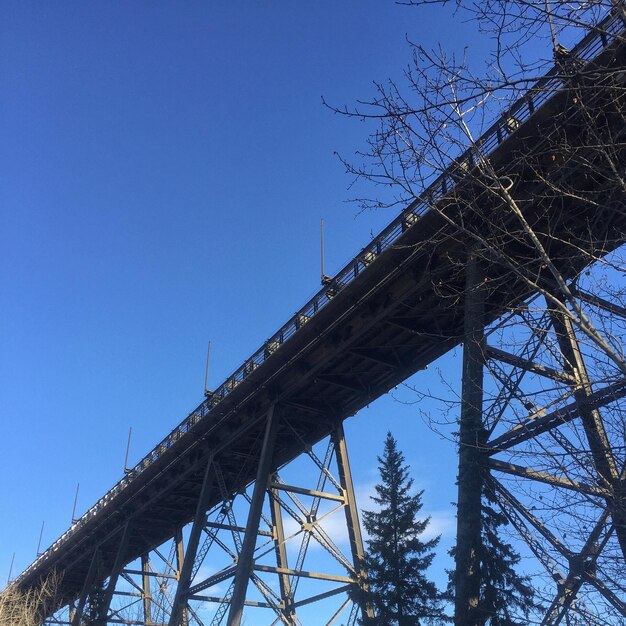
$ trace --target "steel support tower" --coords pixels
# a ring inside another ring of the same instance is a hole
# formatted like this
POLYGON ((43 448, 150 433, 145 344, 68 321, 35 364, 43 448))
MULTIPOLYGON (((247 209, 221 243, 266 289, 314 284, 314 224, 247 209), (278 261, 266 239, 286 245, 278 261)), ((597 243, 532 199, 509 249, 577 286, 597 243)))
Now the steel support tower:
POLYGON ((556 303, 536 298, 486 329, 481 320, 486 284, 480 280, 480 262, 471 257, 468 275, 459 447, 456 625, 483 624, 486 617, 479 612, 481 557, 481 506, 485 502, 498 507, 554 582, 552 596, 543 597, 547 605, 541 625, 618 623, 626 618, 624 583, 626 576, 626 518, 625 479, 626 377, 621 364, 611 363, 598 343, 611 335, 587 336, 573 322, 583 310, 587 319, 604 322, 604 331, 626 323, 626 308, 571 285, 573 300, 556 303), (613 616, 613 621, 602 621, 605 615, 613 616))
POLYGON ((302 624, 297 613, 306 606, 317 602, 319 622, 355 624, 357 617, 370 621, 374 614, 367 601, 367 578, 364 567, 364 552, 343 427, 337 423, 329 437, 313 449, 308 447, 298 462, 313 479, 313 487, 287 483, 272 464, 278 429, 290 430, 295 437, 301 436, 279 405, 272 405, 263 420, 263 433, 255 482, 242 490, 234 491, 228 483, 231 462, 246 464, 246 458, 227 459, 212 453, 207 459, 193 522, 185 528, 177 528, 168 540, 128 564, 124 556, 133 530, 132 519, 125 523, 117 538, 118 550, 113 569, 104 571, 99 550, 94 551, 80 594, 70 606, 63 608, 47 621, 51 624, 134 624, 143 626, 205 624, 240 624, 244 607, 255 607, 254 623, 302 624), (326 554, 327 571, 312 571, 306 567, 308 553, 312 545, 326 554), (344 529, 349 539, 350 553, 345 555, 332 535, 344 529), (222 501, 209 507, 211 492, 217 492, 222 501))

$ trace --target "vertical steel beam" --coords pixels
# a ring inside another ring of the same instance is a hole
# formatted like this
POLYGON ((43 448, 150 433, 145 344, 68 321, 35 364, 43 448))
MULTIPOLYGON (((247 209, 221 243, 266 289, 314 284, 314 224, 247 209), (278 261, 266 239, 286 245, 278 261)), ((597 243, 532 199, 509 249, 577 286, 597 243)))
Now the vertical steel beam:
POLYGON ((107 621, 107 616, 120 573, 125 564, 125 556, 128 543, 131 532, 129 522, 126 522, 123 528, 114 564, 109 578, 109 582, 97 609, 97 614, 96 618, 93 622, 95 626, 106 626, 107 621))
POLYGON ((74 612, 70 622, 71 626, 79 626, 82 620, 85 608, 85 606, 95 580, 98 568, 99 554, 99 547, 96 547, 94 551, 86 577, 74 612))
POLYGON ((176 565, 176 571, 177 579, 180 579, 180 577, 184 561, 185 550, 184 549, 184 542, 183 537, 182 528, 178 528, 174 534, 175 551, 176 565))
POLYGON ((476 255, 473 251, 468 258, 466 269, 462 387, 460 414, 457 527, 455 594, 455 626, 479 626, 482 622, 479 613, 480 580, 481 516, 482 479, 481 460, 484 435, 482 420, 483 408, 484 322, 484 298, 482 268, 476 255))
POLYGON ((152 626, 152 597, 150 583, 150 563, 148 553, 141 555, 142 586, 143 618, 144 622, 144 626, 152 626))
MULTIPOLYGON (((282 513, 279 500, 279 493, 277 488, 272 486, 269 490, 269 497, 271 513, 272 527, 272 532, 274 537, 276 558, 278 568, 288 570, 288 564, 282 513)), ((289 626, 295 626, 296 622, 296 618, 293 595, 290 582, 289 575, 282 572, 279 576, 279 581, 284 619, 289 626)), ((271 478, 271 484, 275 484, 277 481, 275 473, 271 478)))
MULTIPOLYGON (((187 549, 182 562, 178 583, 170 617, 169 626, 179 626, 183 617, 184 611, 187 601, 187 594, 191 580, 194 563, 201 535, 206 519, 206 513, 215 475, 213 468, 213 455, 210 455, 205 471, 194 518, 187 545, 187 549)), ((179 535, 180 543, 177 539, 177 557, 179 560, 181 556, 179 552, 182 548, 182 536, 179 535)))
POLYGON ((610 447, 609 441, 600 412, 588 399, 593 392, 586 367, 571 320, 563 315, 554 313, 552 317, 554 326, 561 351, 565 360, 565 368, 575 379, 574 393, 581 419, 585 428, 593 458, 599 472, 608 483, 619 474, 610 447))
MULTIPOLYGON (((182 528, 180 528, 175 532, 174 537, 176 560, 176 570, 177 580, 180 580, 182 569, 184 563, 185 553, 184 542, 182 528)), ((182 626, 187 626, 189 622, 188 613, 185 602, 182 614, 181 621, 182 626)))
POLYGON ((239 556, 234 582, 234 586, 227 623, 228 626, 239 626, 241 622, 247 587, 252 570, 254 552, 255 548, 264 499, 271 474, 274 448, 279 419, 273 403, 268 412, 264 437, 257 471, 256 478, 246 525, 246 530, 241 552, 239 556))
POLYGON ((358 595, 362 618, 364 624, 374 624, 374 611, 369 596, 369 589, 367 573, 365 562, 365 553, 359 521, 353 482, 350 467, 343 426, 340 422, 334 428, 331 434, 335 448, 339 478, 345 501, 345 513, 349 539, 355 569, 360 590, 358 595))

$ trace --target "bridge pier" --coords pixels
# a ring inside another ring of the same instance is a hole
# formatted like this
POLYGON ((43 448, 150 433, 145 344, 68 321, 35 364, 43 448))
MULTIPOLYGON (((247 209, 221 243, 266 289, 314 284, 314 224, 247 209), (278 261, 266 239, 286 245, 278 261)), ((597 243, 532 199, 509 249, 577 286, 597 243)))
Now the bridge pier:
POLYGON ((480 591, 480 578, 482 477, 483 473, 481 460, 484 435, 483 422, 484 309, 484 278, 480 261, 477 254, 471 253, 466 264, 464 332, 461 403, 460 410, 457 518, 457 531, 455 585, 455 626, 479 626, 482 622, 478 612, 480 591))
POLYGON ((83 617, 85 613, 85 609, 88 608, 89 604, 93 605, 97 596, 101 591, 101 584, 98 574, 100 567, 100 553, 97 545, 91 557, 89 569, 86 577, 84 581, 81 593, 77 600, 75 607, 72 612, 71 622, 71 626, 80 626, 83 622, 83 617))
POLYGON ((286 538, 283 519, 283 513, 279 501, 279 491, 276 486, 280 477, 274 472, 269 480, 273 486, 269 486, 269 500, 271 512, 271 520, 274 531, 274 538, 277 568, 279 572, 284 572, 278 575, 280 588, 280 594, 284 604, 283 613, 284 616, 283 621, 290 626, 296 626, 296 613, 294 597, 290 578, 286 573, 288 566, 288 557, 286 547, 286 538))
MULTIPOLYGON (((626 422, 620 402, 626 395, 626 379, 620 362, 614 363, 602 345, 605 332, 595 335, 593 324, 581 332, 583 315, 598 323, 604 314, 604 325, 626 320, 626 309, 574 288, 571 296, 555 302, 553 292, 545 305, 536 298, 485 330, 485 338, 470 334, 471 343, 464 345, 463 402, 467 403, 465 353, 475 354, 471 383, 478 399, 479 384, 478 363, 482 359, 483 392, 488 391, 488 401, 483 401, 482 420, 478 431, 478 400, 474 400, 467 409, 476 414, 470 419, 462 409, 459 491, 459 545, 464 545, 466 560, 472 540, 466 506, 469 496, 476 498, 477 484, 496 501, 512 527, 555 582, 555 593, 543 617, 542 626, 557 626, 569 618, 590 624, 598 606, 605 605, 607 614, 626 618, 626 602, 615 584, 624 561, 624 508, 622 492, 624 480, 623 427, 626 422), (463 478, 462 466, 475 469, 463 478), (467 419, 471 428, 463 429, 463 419, 467 419), (483 467, 477 471, 474 461, 483 467)), ((457 609, 455 624, 459 626, 482 624, 480 614, 473 619, 470 612, 476 588, 461 597, 465 604, 457 609)), ((484 582, 468 577, 471 585, 484 582)))

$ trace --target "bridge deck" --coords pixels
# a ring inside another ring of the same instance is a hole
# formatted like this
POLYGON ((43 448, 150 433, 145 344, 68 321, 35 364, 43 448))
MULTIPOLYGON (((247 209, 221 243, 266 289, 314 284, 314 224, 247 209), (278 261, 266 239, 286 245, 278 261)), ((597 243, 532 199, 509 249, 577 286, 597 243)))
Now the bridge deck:
MULTIPOLYGON (((469 170, 477 155, 467 152, 344 268, 341 272, 175 429, 19 577, 18 582, 27 588, 55 568, 63 571, 62 592, 67 600, 79 594, 95 547, 100 546, 104 571, 112 569, 123 524, 131 519, 131 535, 124 561, 129 562, 171 537, 176 529, 192 520, 208 455, 215 452, 231 494, 254 480, 266 412, 272 403, 278 403, 283 419, 277 439, 276 467, 280 467, 329 433, 334 422, 343 420, 461 342, 463 319, 462 293, 465 280, 462 266, 469 240, 445 218, 467 210, 468 197, 478 208, 467 219, 492 221, 499 210, 471 178, 458 178, 463 162, 469 170)), ((625 241, 626 215, 614 207, 623 205, 624 196, 611 189, 598 193, 607 209, 594 212, 571 197, 555 201, 539 191, 536 175, 518 155, 542 154, 547 136, 558 118, 560 130, 574 146, 581 131, 580 108, 572 101, 555 68, 476 143, 497 170, 516 176, 516 194, 529 221, 543 237, 552 258, 565 276, 572 277, 590 262, 587 253, 608 252, 625 241), (507 120, 513 116, 520 125, 512 132, 507 120), (559 231, 558 239, 549 236, 559 231)), ((624 68, 623 22, 611 16, 604 23, 605 34, 592 33, 575 48, 573 54, 600 67, 624 68)), ((491 322, 532 294, 530 288, 497 258, 487 270, 490 290, 486 312, 491 322)), ((526 248, 513 233, 502 244, 521 259, 526 259, 526 248)), ((576 170, 565 174, 558 164, 545 163, 544 178, 569 176, 575 182, 576 170)), ((603 88, 591 84, 595 107, 602 107, 603 88)), ((215 506, 223 499, 216 487, 210 502, 215 506)), ((507 226, 507 212, 502 210, 502 226, 507 226)))

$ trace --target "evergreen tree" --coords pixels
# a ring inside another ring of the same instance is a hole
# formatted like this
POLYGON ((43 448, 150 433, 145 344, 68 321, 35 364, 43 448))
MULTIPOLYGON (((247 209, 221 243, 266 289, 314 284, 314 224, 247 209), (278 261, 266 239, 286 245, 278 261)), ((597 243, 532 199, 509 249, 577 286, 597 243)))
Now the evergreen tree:
POLYGON ((397 443, 389 431, 386 438, 383 456, 378 458, 381 483, 375 486, 376 495, 371 498, 378 505, 379 511, 363 511, 364 526, 369 536, 366 559, 370 584, 371 597, 377 616, 377 626, 419 626, 441 621, 442 613, 440 595, 434 584, 426 578, 425 572, 432 562, 439 537, 426 541, 419 539, 429 524, 430 518, 416 519, 422 507, 422 492, 412 494, 413 479, 409 477, 409 467, 404 464, 404 456, 397 448, 397 443))
MULTIPOLYGON (((500 535, 500 528, 508 524, 508 520, 501 511, 494 507, 495 501, 488 488, 483 494, 481 518, 481 539, 479 569, 480 585, 480 594, 478 608, 479 622, 485 626, 524 626, 529 623, 529 616, 533 610, 541 608, 537 602, 529 577, 520 575, 515 569, 521 558, 510 543, 504 542, 500 535)), ((454 571, 449 572, 448 599, 454 603, 454 571)), ((454 557, 455 550, 453 547, 450 553, 454 557)))

